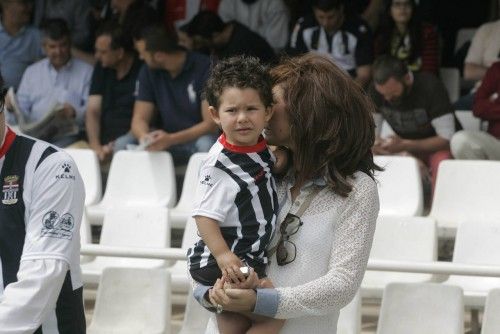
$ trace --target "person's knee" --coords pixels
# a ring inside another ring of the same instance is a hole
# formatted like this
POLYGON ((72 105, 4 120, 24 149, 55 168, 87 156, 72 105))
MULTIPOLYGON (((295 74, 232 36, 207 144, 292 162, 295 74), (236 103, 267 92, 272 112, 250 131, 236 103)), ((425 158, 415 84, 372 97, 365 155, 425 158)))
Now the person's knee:
POLYGON ((466 159, 470 157, 472 153, 472 146, 471 144, 473 140, 468 131, 460 131, 455 133, 452 138, 450 142, 450 146, 451 152, 454 158, 459 159, 466 159))

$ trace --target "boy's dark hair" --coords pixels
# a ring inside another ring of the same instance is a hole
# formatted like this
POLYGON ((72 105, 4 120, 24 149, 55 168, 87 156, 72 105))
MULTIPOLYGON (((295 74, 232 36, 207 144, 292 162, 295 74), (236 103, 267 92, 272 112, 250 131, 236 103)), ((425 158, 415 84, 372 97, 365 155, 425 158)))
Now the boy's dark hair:
POLYGON ((56 41, 58 41, 64 38, 70 38, 71 34, 67 23, 64 19, 60 18, 52 18, 48 19, 44 19, 41 24, 40 28, 42 32, 43 37, 56 41))
POLYGON ((375 83, 380 85, 385 84, 391 77, 401 82, 407 73, 408 75, 408 68, 405 62, 392 55, 382 55, 375 60, 373 66, 373 79, 375 83))
POLYGON ((337 10, 341 8, 345 1, 341 0, 313 0, 312 3, 312 7, 316 9, 318 9, 325 12, 332 10, 337 10))
POLYGON ((265 107, 271 107, 273 102, 272 89, 272 80, 267 68, 265 65, 261 64, 258 58, 245 56, 235 56, 223 60, 216 64, 212 70, 211 75, 205 86, 204 95, 210 105, 217 109, 220 107, 220 98, 225 88, 233 87, 243 89, 248 88, 255 89, 258 93, 265 107))
POLYGON ((99 28, 96 34, 96 38, 105 35, 109 36, 111 39, 110 45, 111 49, 116 50, 122 48, 127 52, 134 52, 133 42, 131 38, 125 34, 121 26, 117 22, 113 21, 109 21, 102 24, 99 28))
POLYGON ((140 38, 145 41, 145 50, 152 53, 157 52, 174 53, 178 51, 185 51, 186 49, 178 44, 178 40, 176 34, 167 31, 164 27, 160 26, 150 26, 143 29, 142 33, 140 38))
POLYGON ((212 38, 213 33, 220 32, 223 30, 226 25, 222 20, 217 14, 210 11, 204 10, 206 11, 201 11, 191 19, 191 20, 187 25, 185 31, 188 35, 193 36, 200 36, 206 38, 212 38))

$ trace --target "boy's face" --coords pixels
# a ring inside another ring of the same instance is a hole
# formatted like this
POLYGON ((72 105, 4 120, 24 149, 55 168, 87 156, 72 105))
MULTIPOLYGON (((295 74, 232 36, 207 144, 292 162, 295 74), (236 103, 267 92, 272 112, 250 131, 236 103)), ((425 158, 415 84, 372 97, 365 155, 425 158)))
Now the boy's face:
POLYGON ((251 146, 256 144, 264 128, 272 115, 272 108, 266 108, 263 103, 257 90, 250 88, 243 89, 232 87, 224 89, 220 97, 220 104, 218 110, 211 106, 209 108, 213 120, 221 127, 225 134, 228 142, 233 145, 242 146, 251 146))

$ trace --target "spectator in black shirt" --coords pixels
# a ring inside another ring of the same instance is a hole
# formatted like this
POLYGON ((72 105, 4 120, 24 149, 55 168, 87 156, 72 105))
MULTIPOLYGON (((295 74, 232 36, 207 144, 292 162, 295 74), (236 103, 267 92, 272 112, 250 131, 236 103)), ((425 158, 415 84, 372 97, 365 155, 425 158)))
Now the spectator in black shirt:
POLYGON ((245 26, 235 21, 224 23, 218 15, 209 11, 201 11, 188 24, 186 31, 193 39, 195 51, 201 49, 208 47, 213 55, 219 59, 227 58, 232 56, 243 55, 258 57, 263 63, 271 63, 276 59, 276 55, 271 47, 265 39, 245 26))
POLYGON ((114 23, 107 23, 98 31, 95 46, 98 63, 95 65, 90 89, 86 117, 86 129, 90 147, 97 153, 100 161, 106 161, 111 157, 112 153, 125 148, 127 144, 135 142, 134 137, 129 133, 131 124, 132 112, 135 100, 134 94, 136 80, 142 64, 133 50, 132 41, 123 34, 123 30, 114 23))

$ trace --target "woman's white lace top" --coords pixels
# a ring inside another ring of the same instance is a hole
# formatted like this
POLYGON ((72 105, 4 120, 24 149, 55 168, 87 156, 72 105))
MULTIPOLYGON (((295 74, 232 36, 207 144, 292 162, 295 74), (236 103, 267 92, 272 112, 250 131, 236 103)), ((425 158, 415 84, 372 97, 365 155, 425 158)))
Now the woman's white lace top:
MULTIPOLYGON (((376 182, 364 173, 357 172, 351 182, 353 189, 346 199, 326 187, 318 193, 301 218, 303 224, 297 233, 289 238, 296 246, 296 258, 292 263, 278 267, 274 254, 270 259, 271 263, 268 269, 268 274, 277 288, 279 299, 276 318, 288 319, 281 333, 332 333, 336 327, 339 310, 351 300, 361 284, 370 252, 379 206, 376 182)), ((278 222, 282 221, 288 212, 295 213, 304 199, 318 182, 311 182, 302 188, 300 194, 292 204, 290 190, 294 180, 288 176, 277 183, 280 208, 278 222)), ((275 237, 279 238, 279 231, 275 237)))

